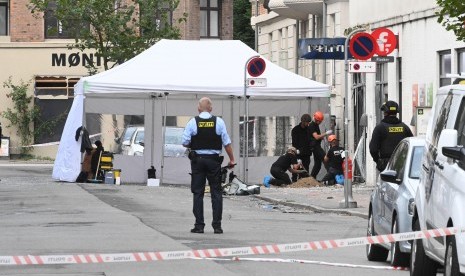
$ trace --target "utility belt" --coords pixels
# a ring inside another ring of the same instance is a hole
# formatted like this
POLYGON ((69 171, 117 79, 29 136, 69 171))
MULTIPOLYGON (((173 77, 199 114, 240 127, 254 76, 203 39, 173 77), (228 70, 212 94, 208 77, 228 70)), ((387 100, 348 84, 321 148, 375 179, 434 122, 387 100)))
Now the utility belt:
POLYGON ((221 163, 223 162, 224 158, 224 156, 220 156, 219 154, 199 154, 192 150, 191 150, 188 155, 188 158, 193 162, 194 162, 198 159, 209 159, 217 161, 221 163))

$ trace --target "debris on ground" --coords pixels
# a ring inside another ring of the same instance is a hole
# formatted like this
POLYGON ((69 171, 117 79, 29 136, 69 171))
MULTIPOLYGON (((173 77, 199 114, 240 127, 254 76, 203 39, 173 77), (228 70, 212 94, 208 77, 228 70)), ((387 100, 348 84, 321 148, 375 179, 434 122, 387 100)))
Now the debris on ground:
POLYGON ((314 187, 318 187, 325 186, 312 177, 305 177, 307 178, 302 178, 295 182, 287 186, 289 188, 303 188, 314 187))

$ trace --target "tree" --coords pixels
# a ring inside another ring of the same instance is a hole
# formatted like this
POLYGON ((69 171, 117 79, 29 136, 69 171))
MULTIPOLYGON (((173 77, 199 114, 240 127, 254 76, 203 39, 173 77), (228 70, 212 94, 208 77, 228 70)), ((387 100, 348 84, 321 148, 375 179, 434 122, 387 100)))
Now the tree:
MULTIPOLYGON (((78 49, 82 51, 89 49, 94 49, 97 56, 102 59, 104 69, 107 70, 130 59, 151 46, 161 38, 174 39, 180 38, 180 30, 172 21, 171 15, 178 5, 179 0, 81 0, 77 1, 71 0, 31 0, 29 6, 33 14, 38 17, 53 18, 57 23, 55 27, 47 29, 46 32, 59 31, 54 29, 65 30, 75 40, 74 44, 68 45, 69 49, 78 49)), ((89 64, 88 69, 91 74, 97 71, 96 64, 89 64)), ((184 13, 182 17, 178 19, 176 23, 181 23, 186 20, 187 14, 184 13)))
POLYGON ((255 48, 255 33, 251 26, 250 22, 251 14, 251 3, 247 0, 234 0, 233 6, 233 10, 234 15, 233 20, 233 38, 236 40, 240 40, 246 44, 253 49, 255 48))
POLYGON ((438 22, 445 26, 446 30, 452 30, 457 37, 457 40, 465 41, 465 1, 461 0, 437 0, 437 4, 442 8, 436 13, 438 16, 438 22))

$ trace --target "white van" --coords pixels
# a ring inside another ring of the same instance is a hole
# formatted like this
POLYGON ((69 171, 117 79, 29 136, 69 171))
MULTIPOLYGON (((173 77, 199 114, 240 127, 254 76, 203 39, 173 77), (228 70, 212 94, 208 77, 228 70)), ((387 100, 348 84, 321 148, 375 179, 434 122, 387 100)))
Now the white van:
MULTIPOLYGON (((426 144, 422 161, 422 167, 419 186, 416 193, 413 223, 413 230, 429 230, 448 227, 465 227, 465 147, 465 89, 465 85, 454 85, 440 88, 436 97, 426 135, 426 144)), ((410 275, 435 275, 438 267, 444 267, 444 275, 465 275, 465 234, 458 234, 453 236, 414 240, 411 248, 410 275)))

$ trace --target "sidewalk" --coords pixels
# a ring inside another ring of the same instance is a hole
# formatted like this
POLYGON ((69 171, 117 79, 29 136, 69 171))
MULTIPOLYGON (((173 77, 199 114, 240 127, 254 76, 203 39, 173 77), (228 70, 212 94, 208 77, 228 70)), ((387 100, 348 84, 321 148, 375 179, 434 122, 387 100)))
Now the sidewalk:
POLYGON ((316 212, 329 213, 336 213, 356 216, 364 218, 368 218, 368 211, 371 193, 374 187, 360 184, 357 184, 352 187, 352 198, 357 204, 357 208, 348 208, 340 207, 340 202, 344 207, 344 189, 342 186, 338 187, 333 186, 327 187, 295 188, 290 187, 282 188, 276 188, 272 187, 268 188, 262 186, 258 195, 254 195, 255 197, 274 204, 280 204, 286 206, 311 210, 316 212))

